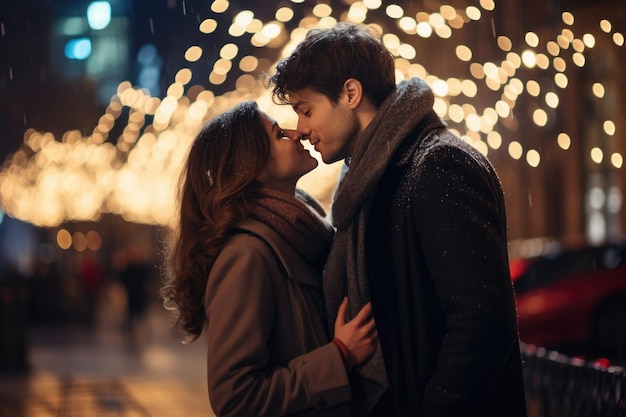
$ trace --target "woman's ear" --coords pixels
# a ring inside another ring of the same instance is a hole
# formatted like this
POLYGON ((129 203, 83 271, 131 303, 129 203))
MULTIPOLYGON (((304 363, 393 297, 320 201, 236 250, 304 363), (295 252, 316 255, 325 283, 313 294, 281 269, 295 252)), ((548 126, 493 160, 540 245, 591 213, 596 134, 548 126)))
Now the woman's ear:
POLYGON ((362 84, 357 79, 353 78, 348 78, 344 83, 343 92, 346 98, 349 107, 353 109, 359 106, 363 98, 363 93, 362 84))

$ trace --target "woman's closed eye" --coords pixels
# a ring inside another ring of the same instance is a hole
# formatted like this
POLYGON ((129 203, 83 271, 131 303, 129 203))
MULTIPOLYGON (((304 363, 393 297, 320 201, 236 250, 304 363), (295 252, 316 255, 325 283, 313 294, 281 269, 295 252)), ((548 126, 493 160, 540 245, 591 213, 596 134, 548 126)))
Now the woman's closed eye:
POLYGON ((286 130, 281 128, 279 128, 277 138, 279 139, 283 139, 290 140, 289 136, 288 135, 286 130))

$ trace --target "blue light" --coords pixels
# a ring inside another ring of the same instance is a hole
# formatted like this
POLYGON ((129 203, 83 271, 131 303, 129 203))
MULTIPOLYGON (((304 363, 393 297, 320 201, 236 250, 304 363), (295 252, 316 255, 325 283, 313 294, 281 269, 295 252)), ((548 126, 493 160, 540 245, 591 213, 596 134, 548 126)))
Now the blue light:
POLYGON ((155 45, 151 44, 147 44, 142 46, 137 55, 137 61, 142 65, 147 65, 154 64, 158 59, 158 53, 155 45))
POLYGON ((90 4, 87 9, 87 19, 90 27, 94 30, 101 30, 107 27, 111 21, 111 6, 109 2, 105 1, 95 1, 90 4))
POLYGON ((92 49, 91 40, 87 38, 79 38, 68 41, 65 46, 64 52, 66 57, 70 59, 80 60, 84 60, 88 58, 91 54, 92 49))

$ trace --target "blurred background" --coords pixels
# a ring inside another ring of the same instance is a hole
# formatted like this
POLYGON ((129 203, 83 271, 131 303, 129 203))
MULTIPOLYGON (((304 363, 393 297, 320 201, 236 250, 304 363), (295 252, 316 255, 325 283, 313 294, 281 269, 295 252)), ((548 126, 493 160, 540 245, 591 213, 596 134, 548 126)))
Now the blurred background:
MULTIPOLYGON (((624 412, 626 339, 626 267, 624 191, 626 182, 626 92, 624 33, 626 29, 626 6, 621 0, 515 1, 227 0, 27 0, 0 4, 0 378, 0 416, 211 415, 204 379, 204 340, 183 346, 170 327, 172 318, 157 300, 168 228, 173 224, 176 183, 180 166, 195 134, 209 118, 242 100, 253 99, 285 127, 295 127, 296 119, 290 108, 273 104, 262 79, 278 59, 289 53, 311 27, 329 27, 341 20, 374 25, 395 57, 397 81, 416 76, 426 79, 436 93, 436 111, 456 133, 489 157, 500 176, 506 197, 512 275, 517 293, 531 415, 608 415, 609 410, 624 412), (554 405, 554 399, 566 395, 580 400, 554 405)), ((328 206, 339 165, 321 165, 299 183, 328 206)))

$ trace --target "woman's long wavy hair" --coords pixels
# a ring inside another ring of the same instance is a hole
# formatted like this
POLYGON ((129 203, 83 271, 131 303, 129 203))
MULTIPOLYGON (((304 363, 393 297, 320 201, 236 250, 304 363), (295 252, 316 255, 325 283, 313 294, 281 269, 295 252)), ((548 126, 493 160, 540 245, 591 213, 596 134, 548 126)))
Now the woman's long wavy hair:
POLYGON ((196 340, 202 332, 205 322, 204 294, 210 270, 234 226, 248 215, 253 191, 258 185, 256 179, 269 158, 269 139, 264 128, 257 104, 251 100, 240 104, 209 121, 194 140, 181 176, 178 199, 179 207, 178 223, 167 246, 166 274, 160 293, 166 308, 177 312, 175 327, 187 343, 196 340))

